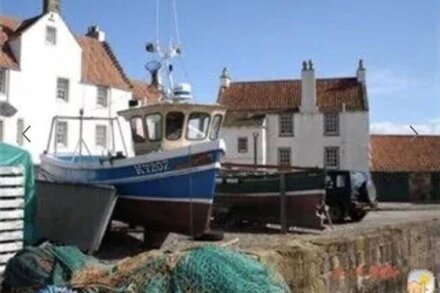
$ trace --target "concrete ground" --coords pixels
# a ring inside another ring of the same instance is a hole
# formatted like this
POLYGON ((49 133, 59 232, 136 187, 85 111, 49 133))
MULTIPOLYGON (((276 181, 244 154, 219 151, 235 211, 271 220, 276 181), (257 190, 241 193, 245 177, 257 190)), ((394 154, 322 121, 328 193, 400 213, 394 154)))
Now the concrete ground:
MULTIPOLYGON (((224 240, 214 243, 230 245, 239 248, 245 249, 257 247, 264 248, 274 247, 291 240, 305 240, 326 237, 338 237, 350 234, 364 233, 369 231, 378 230, 397 224, 415 223, 432 220, 439 220, 440 225, 440 204, 421 204, 399 203, 381 203, 377 210, 370 212, 361 222, 357 223, 348 222, 343 224, 336 224, 332 227, 328 226, 324 231, 315 231, 296 229, 292 229, 287 235, 281 235, 277 226, 271 226, 263 228, 247 228, 237 231, 225 231, 225 235, 224 240)), ((123 226, 118 226, 114 231, 107 235, 97 256, 105 259, 114 260, 134 255, 143 251, 142 242, 142 234, 141 230, 132 230, 127 234, 127 228, 123 226)), ((192 241, 189 237, 175 234, 170 234, 161 248, 164 250, 174 251, 213 242, 192 241)))

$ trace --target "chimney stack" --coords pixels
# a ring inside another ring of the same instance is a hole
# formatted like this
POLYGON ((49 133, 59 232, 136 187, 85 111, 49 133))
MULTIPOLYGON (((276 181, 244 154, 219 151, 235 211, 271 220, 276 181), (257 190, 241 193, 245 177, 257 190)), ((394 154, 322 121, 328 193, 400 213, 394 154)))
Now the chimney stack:
POLYGON ((43 14, 54 13, 60 13, 60 5, 59 0, 44 0, 43 9, 43 14))
POLYGON ((231 79, 229 71, 227 67, 224 67, 222 71, 222 75, 220 77, 220 83, 221 89, 225 89, 229 87, 231 82, 231 79))
POLYGON ((364 66, 362 58, 361 60, 360 58, 358 68, 356 73, 358 82, 365 84, 366 82, 366 70, 364 66))
POLYGON ((93 38, 101 42, 104 42, 105 40, 105 32, 101 31, 99 27, 95 25, 94 26, 90 26, 88 29, 86 36, 93 38))
POLYGON ((302 70, 301 89, 301 111, 307 113, 312 113, 316 111, 317 94, 316 93, 316 84, 315 73, 312 61, 310 59, 308 62, 304 61, 302 70))

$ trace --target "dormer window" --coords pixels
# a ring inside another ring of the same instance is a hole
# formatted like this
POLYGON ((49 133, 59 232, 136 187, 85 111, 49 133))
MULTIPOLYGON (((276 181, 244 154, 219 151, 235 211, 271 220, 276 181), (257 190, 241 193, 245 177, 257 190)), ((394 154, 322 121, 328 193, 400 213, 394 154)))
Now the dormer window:
POLYGON ((108 105, 108 87, 98 86, 97 93, 97 105, 100 106, 105 107, 105 109, 108 105))
POLYGON ((56 28, 51 26, 47 26, 46 29, 46 43, 50 45, 56 45, 57 41, 57 30, 56 28))

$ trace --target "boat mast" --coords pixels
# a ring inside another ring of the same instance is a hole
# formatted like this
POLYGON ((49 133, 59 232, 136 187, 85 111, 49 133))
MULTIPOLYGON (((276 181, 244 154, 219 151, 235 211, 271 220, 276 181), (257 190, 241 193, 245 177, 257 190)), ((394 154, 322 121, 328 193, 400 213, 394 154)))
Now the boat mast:
POLYGON ((172 59, 181 55, 182 51, 180 44, 180 39, 177 16, 177 8, 175 0, 172 0, 175 30, 175 43, 171 37, 168 48, 164 49, 160 46, 160 31, 159 27, 160 23, 160 0, 156 0, 156 40, 152 42, 147 43, 146 47, 146 51, 156 56, 153 61, 147 63, 146 68, 150 73, 152 77, 152 84, 156 83, 157 88, 161 90, 166 99, 173 99, 174 95, 173 91, 175 84, 174 84, 172 59), (161 73, 165 74, 166 76, 167 85, 165 87, 161 82, 161 73), (165 72, 161 71, 165 69, 165 72))

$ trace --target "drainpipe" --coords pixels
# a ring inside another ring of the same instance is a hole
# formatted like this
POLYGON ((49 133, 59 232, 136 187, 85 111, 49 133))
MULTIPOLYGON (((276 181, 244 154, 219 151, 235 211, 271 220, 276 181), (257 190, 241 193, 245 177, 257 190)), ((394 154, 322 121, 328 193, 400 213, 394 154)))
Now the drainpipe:
POLYGON ((257 146, 259 134, 258 132, 254 132, 253 134, 254 144, 254 164, 255 166, 258 165, 258 148, 257 146))

